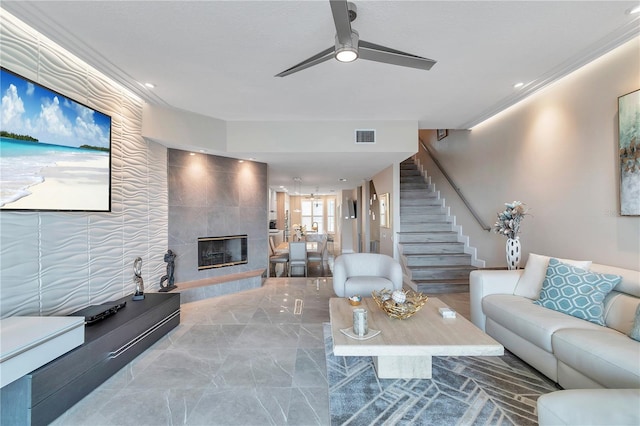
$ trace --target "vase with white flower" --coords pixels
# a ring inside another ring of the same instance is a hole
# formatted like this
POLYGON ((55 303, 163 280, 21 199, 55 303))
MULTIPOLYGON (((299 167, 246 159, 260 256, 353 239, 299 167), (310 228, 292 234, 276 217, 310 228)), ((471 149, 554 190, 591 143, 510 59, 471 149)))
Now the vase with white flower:
POLYGON ((294 241, 300 241, 305 237, 306 233, 306 225, 294 224, 292 227, 294 231, 294 241))
POLYGON ((498 220, 494 225, 494 231, 507 237, 506 250, 506 257, 509 270, 518 269, 521 257, 521 244, 519 238, 520 226, 523 219, 527 214, 528 210, 522 202, 518 201, 514 201, 510 203, 505 203, 505 209, 497 214, 498 220))

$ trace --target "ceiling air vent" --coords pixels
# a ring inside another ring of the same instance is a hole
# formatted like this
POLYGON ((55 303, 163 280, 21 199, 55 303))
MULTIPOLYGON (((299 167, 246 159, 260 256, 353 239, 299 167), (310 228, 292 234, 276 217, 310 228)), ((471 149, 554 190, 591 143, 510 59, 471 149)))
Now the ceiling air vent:
POLYGON ((355 134, 355 143, 360 144, 367 144, 376 143, 376 134, 374 129, 356 129, 355 134))

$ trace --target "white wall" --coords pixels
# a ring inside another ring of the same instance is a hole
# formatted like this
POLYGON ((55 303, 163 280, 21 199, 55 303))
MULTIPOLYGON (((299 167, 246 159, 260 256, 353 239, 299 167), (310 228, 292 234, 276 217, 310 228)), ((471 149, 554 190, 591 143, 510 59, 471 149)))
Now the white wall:
POLYGON ((380 253, 394 257, 395 253, 395 247, 394 240, 395 232, 399 231, 400 226, 399 222, 395 219, 393 214, 396 210, 399 212, 399 192, 394 191, 394 168, 393 165, 375 175, 372 180, 375 186, 378 198, 377 202, 379 202, 379 197, 385 193, 389 193, 390 197, 390 209, 389 214, 391 214, 390 223, 390 228, 380 227, 380 253), (398 195, 397 201, 395 195, 398 195))
POLYGON ((146 138, 159 142, 163 145, 182 150, 193 150, 204 149, 211 153, 227 151, 226 128, 226 121, 190 112, 147 104, 143 104, 142 135, 146 138))
MULTIPOLYGON (((619 216, 619 188, 617 106, 617 97, 640 88, 640 39, 636 38, 502 113, 468 131, 453 131, 443 140, 437 142, 433 132, 423 133, 442 164, 487 224, 492 226, 505 202, 517 200, 527 203, 531 214, 523 220, 521 238, 524 254, 523 267, 529 252, 591 261, 640 270, 640 217, 619 216)), ((478 257, 487 261, 487 266, 505 266, 504 252, 505 238, 495 234, 482 231, 468 213, 451 188, 432 165, 427 164, 428 171, 462 226, 465 234, 469 235, 471 246, 478 247, 478 257)))
MULTIPOLYGON (((357 230, 357 219, 347 219, 344 217, 348 215, 349 204, 358 199, 354 188, 353 190, 342 190, 340 200, 341 207, 340 212, 340 217, 336 220, 340 225, 339 227, 341 251, 343 253, 348 253, 357 252, 358 239, 357 230)), ((357 211, 358 217, 363 212, 357 211)))
POLYGON ((0 211, 0 316, 66 314, 91 304, 104 302, 134 292, 132 265, 137 255, 143 258, 143 277, 147 291, 158 289, 159 278, 166 272, 163 256, 167 249, 167 193, 166 148, 141 138, 142 102, 87 65, 3 10, 0 16, 0 61, 4 67, 111 116, 112 124, 112 213, 17 212, 0 211))
POLYGON ((258 122, 239 121, 235 122, 227 122, 227 139, 229 152, 300 152, 306 150, 310 152, 407 152, 408 156, 415 152, 417 125, 417 121, 326 121, 308 122, 304 121, 258 122), (354 144, 354 129, 372 129, 376 129, 376 144, 354 144), (300 141, 306 142, 301 145, 300 141))

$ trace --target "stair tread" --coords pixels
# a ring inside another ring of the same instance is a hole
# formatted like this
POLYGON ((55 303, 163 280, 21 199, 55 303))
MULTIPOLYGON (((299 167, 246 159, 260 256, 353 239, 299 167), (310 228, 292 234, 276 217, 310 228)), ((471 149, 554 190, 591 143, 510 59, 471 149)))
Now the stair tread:
POLYGON ((447 234, 451 233, 456 234, 458 233, 454 231, 400 231, 399 234, 408 234, 412 235, 419 234, 425 234, 440 233, 447 234))
POLYGON ((470 280, 466 279, 414 279, 416 280, 411 280, 416 284, 431 284, 440 283, 458 285, 468 285, 470 280))
POLYGON ((433 266, 408 266, 413 271, 417 271, 440 270, 449 270, 453 269, 458 270, 469 270, 469 271, 478 269, 477 267, 470 265, 435 265, 433 266))
POLYGON ((437 297, 438 294, 463 293, 469 293, 469 284, 459 284, 443 283, 439 284, 415 283, 418 292, 425 293, 434 297, 437 297))
MULTIPOLYGON (((442 238, 456 236, 457 238, 457 232, 453 231, 402 231, 398 234, 405 237, 412 237, 435 238, 442 238)), ((415 241, 413 242, 419 243, 419 241, 415 241)))
POLYGON ((448 252, 436 253, 428 251, 427 251, 423 253, 414 252, 414 253, 405 254, 406 257, 425 256, 433 257, 440 256, 452 256, 461 257, 472 256, 468 253, 460 252, 448 252))
MULTIPOLYGON (((453 221, 447 221, 437 220, 421 222, 403 221, 401 219, 401 225, 408 225, 415 230, 419 231, 422 230, 425 232, 428 232, 431 225, 434 225, 436 228, 441 227, 446 224, 448 225, 452 225, 453 221), (420 225, 424 225, 424 229, 415 229, 416 228, 420 228, 420 225)), ((409 229, 405 227, 405 231, 409 229)), ((444 229, 438 229, 441 230, 446 230, 444 229)), ((448 230, 450 229, 445 229, 448 230)))
MULTIPOLYGON (((447 223, 452 222, 452 219, 447 216, 443 214, 426 214, 423 216, 430 216, 430 220, 414 220, 418 217, 411 217, 409 218, 405 217, 401 217, 401 223, 409 223, 416 224, 423 223, 427 224, 432 223, 447 223)), ((417 215, 408 215, 411 216, 419 216, 417 215)))
POLYGON ((463 252, 465 246, 461 243, 456 243, 442 242, 444 243, 426 244, 415 244, 411 246, 403 245, 403 254, 406 256, 412 256, 435 255, 439 254, 443 255, 464 254, 469 254, 463 252), (424 249, 426 251, 420 251, 420 247, 429 247, 424 249), (440 251, 438 250, 454 250, 452 251, 440 251))
MULTIPOLYGON (((410 217, 413 219, 423 217, 427 220, 434 218, 445 216, 443 217, 449 217, 446 212, 440 211, 433 211, 436 209, 432 209, 432 211, 426 210, 404 212, 403 216, 410 217)), ((420 209, 428 209, 429 207, 434 208, 438 208, 441 206, 421 206, 420 209)), ((402 206, 401 209, 402 211, 402 206)))
POLYGON ((410 256, 472 256, 468 253, 462 252, 462 251, 458 253, 456 252, 449 253, 449 252, 436 253, 428 252, 429 251, 422 253, 405 253, 405 256, 409 257, 410 256))
POLYGON ((437 245, 442 245, 444 244, 452 246, 458 245, 463 246, 465 244, 458 241, 430 241, 418 242, 412 241, 414 242, 406 243, 399 243, 397 244, 402 244, 404 246, 410 246, 437 245))

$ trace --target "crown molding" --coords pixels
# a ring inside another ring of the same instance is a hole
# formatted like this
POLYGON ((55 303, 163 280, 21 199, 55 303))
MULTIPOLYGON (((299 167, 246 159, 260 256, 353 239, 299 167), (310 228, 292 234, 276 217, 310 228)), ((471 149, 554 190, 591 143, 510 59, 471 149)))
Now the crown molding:
POLYGON ((460 124, 456 129, 470 129, 499 113, 538 92, 591 62, 640 35, 640 17, 634 19, 610 34, 606 37, 591 45, 574 56, 568 59, 538 79, 529 83, 523 88, 512 95, 505 98, 482 112, 470 120, 460 124))
POLYGON ((39 9, 36 2, 1 2, 0 10, 13 16, 18 19, 75 56, 79 59, 138 97, 149 103, 171 107, 168 103, 154 93, 141 86, 136 79, 132 76, 68 31, 60 24, 56 22, 39 9))

